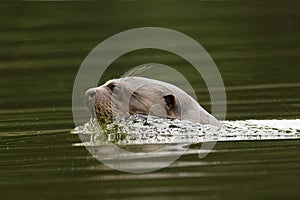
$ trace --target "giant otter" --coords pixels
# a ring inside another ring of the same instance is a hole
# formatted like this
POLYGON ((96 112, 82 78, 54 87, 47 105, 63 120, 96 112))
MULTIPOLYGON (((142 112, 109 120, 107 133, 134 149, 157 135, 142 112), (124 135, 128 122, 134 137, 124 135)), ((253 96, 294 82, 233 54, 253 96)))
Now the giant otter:
POLYGON ((152 79, 140 77, 123 77, 125 78, 113 79, 108 81, 104 84, 98 87, 87 90, 85 96, 85 103, 91 112, 93 117, 97 117, 98 120, 101 121, 122 115, 137 114, 143 114, 147 115, 149 114, 160 117, 166 117, 172 119, 188 120, 196 123, 220 126, 220 123, 211 115, 198 104, 198 102, 185 92, 179 88, 171 84, 164 82, 152 79))

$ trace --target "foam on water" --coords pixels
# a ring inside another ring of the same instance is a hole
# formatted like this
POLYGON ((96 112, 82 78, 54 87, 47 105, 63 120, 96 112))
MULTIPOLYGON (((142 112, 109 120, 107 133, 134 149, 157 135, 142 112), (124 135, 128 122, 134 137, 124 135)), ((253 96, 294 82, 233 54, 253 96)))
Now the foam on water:
POLYGON ((157 144, 171 144, 188 143, 190 144, 201 143, 209 141, 230 141, 253 140, 266 140, 289 139, 300 139, 300 119, 292 120, 251 120, 229 121, 222 121, 223 127, 219 128, 208 125, 203 125, 186 121, 168 119, 151 116, 137 115, 132 115, 125 117, 121 117, 108 124, 104 127, 93 121, 88 122, 81 126, 75 128, 71 133, 79 134, 85 138, 81 144, 77 144, 75 145, 94 146, 113 143, 118 145, 157 144))

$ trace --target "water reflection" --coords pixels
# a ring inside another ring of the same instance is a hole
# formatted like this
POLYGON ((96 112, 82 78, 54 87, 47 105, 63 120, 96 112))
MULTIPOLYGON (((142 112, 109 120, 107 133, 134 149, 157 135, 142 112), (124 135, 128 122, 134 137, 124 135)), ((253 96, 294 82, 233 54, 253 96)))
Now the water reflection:
POLYGON ((103 163, 111 167, 122 171, 138 173, 153 171, 168 166, 183 155, 192 155, 211 152, 211 150, 199 146, 198 148, 188 148, 192 144, 203 144, 207 142, 224 141, 242 141, 265 140, 292 139, 300 139, 300 133, 299 120, 254 120, 232 121, 222 121, 223 127, 222 129, 213 126, 197 124, 186 121, 168 119, 164 119, 152 116, 133 115, 119 119, 111 124, 105 126, 105 130, 100 127, 98 122, 92 121, 74 129, 72 132, 81 136, 82 142, 74 144, 76 146, 85 146, 94 157, 103 163))

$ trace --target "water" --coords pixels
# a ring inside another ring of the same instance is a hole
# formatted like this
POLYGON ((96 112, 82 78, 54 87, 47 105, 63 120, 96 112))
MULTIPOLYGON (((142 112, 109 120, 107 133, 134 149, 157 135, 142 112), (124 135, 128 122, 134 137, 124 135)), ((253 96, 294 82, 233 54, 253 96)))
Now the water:
MULTIPOLYGON (((185 33, 201 43, 213 58, 219 68, 226 87, 228 106, 226 121, 233 126, 248 123, 250 119, 260 120, 252 122, 258 124, 265 120, 275 119, 287 126, 285 119, 299 120, 300 107, 299 58, 300 39, 299 34, 299 3, 295 1, 213 1, 192 1, 184 2, 155 1, 65 2, 0 2, 0 86, 0 170, 1 198, 6 199, 84 199, 172 199, 176 198, 193 199, 277 199, 287 198, 295 199, 299 198, 300 173, 300 143, 298 138, 267 140, 240 140, 217 142, 212 152, 202 159, 197 158, 201 143, 191 145, 188 152, 170 166, 161 170, 144 174, 133 174, 121 172, 111 169, 102 164, 90 154, 84 146, 76 145, 82 143, 78 135, 69 133, 74 129, 71 107, 71 98, 73 83, 78 69, 85 56, 99 43, 112 35, 131 28, 147 26, 165 27, 185 33)), ((144 63, 162 63, 174 67, 185 75, 195 89, 200 103, 205 109, 210 110, 210 100, 208 92, 200 76, 196 76, 188 63, 174 55, 163 51, 147 50, 131 52, 116 60, 101 79, 100 84, 113 77, 119 77, 131 68, 144 63)))
POLYGON ((104 164, 114 169, 131 173, 149 173, 171 165, 175 161, 182 155, 199 155, 199 159, 203 158, 212 151, 215 144, 222 141, 246 141, 257 140, 261 141, 265 140, 300 139, 300 120, 255 120, 233 121, 223 121, 221 127, 217 127, 210 125, 204 125, 184 120, 162 118, 149 115, 147 116, 138 114, 136 115, 116 117, 113 121, 105 124, 100 124, 93 119, 81 126, 75 128, 71 133, 80 135, 81 142, 73 145, 78 146, 85 146, 93 156, 95 158, 104 164), (201 144, 200 149, 189 148, 191 144, 201 144))
POLYGON ((138 114, 134 115, 118 117, 111 122, 101 126, 96 121, 92 120, 72 130, 71 133, 81 135, 82 142, 77 145, 94 146, 110 143, 121 145, 165 144, 180 143, 184 144, 188 143, 193 144, 216 141, 263 140, 294 139, 300 139, 300 119, 294 120, 258 120, 222 121, 222 127, 217 127, 210 125, 204 125, 184 120, 161 118, 149 115, 147 116, 138 114))

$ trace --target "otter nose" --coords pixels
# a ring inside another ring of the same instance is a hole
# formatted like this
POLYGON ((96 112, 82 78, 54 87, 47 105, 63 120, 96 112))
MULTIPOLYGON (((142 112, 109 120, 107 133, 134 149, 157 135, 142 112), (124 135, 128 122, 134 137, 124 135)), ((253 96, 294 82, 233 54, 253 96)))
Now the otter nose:
POLYGON ((88 89, 85 94, 85 104, 88 108, 90 105, 93 101, 96 95, 96 89, 94 88, 90 88, 92 89, 88 89))
POLYGON ((92 88, 90 89, 86 92, 86 96, 90 98, 94 98, 96 94, 96 89, 92 88))

